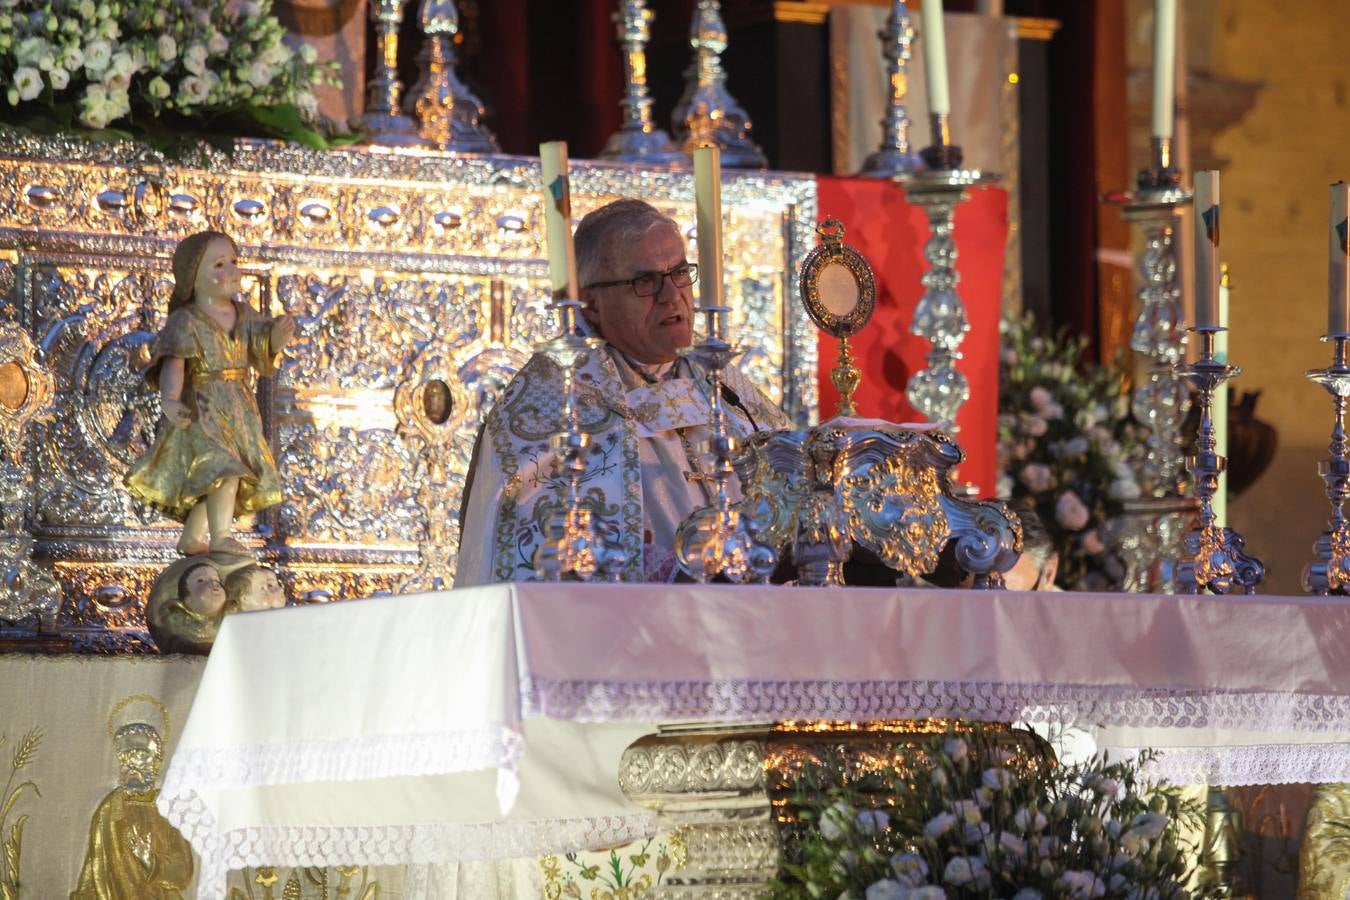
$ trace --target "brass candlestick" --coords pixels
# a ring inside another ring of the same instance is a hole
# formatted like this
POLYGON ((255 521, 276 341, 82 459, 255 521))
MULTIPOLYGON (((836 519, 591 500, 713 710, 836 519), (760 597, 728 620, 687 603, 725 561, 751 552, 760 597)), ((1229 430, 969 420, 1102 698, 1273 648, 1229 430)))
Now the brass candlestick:
POLYGON ((1331 515, 1327 530, 1323 531, 1314 544, 1315 561, 1304 568, 1302 579, 1304 590, 1320 595, 1350 593, 1350 529, 1347 525, 1343 507, 1350 494, 1350 445, 1345 428, 1346 399, 1350 396, 1350 367, 1347 363, 1347 343, 1350 333, 1334 333, 1324 336, 1322 340, 1334 343, 1333 364, 1326 368, 1307 371, 1306 377, 1324 387, 1332 395, 1334 415, 1329 458, 1319 463, 1319 472, 1326 486, 1326 493, 1331 505, 1331 515))

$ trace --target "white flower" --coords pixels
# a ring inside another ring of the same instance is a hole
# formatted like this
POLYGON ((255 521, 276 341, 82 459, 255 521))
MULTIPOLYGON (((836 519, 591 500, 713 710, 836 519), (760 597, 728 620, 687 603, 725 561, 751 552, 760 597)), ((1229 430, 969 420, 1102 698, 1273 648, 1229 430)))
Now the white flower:
POLYGON ((1074 491, 1066 490, 1057 499, 1055 509, 1055 518, 1059 525, 1071 531, 1076 531, 1085 527, 1090 519, 1090 511, 1074 491))
POLYGON ((48 74, 48 79, 53 89, 58 91, 63 90, 68 86, 70 77, 69 73, 65 68, 57 67, 51 70, 48 74))
POLYGON ((854 816, 852 808, 842 801, 838 801, 830 806, 822 813, 820 821, 820 831, 823 837, 829 840, 836 840, 843 836, 854 816))
POLYGON ((1049 820, 1040 812, 1023 806, 1014 816, 1014 823, 1021 830, 1025 832, 1039 832, 1047 826, 1049 820))
POLYGON ((1016 777, 1006 769, 1000 768, 985 769, 981 776, 982 785, 992 791, 999 791, 1008 789, 1016 783, 1016 777))
POLYGON ((1039 493, 1050 489, 1054 484, 1054 479, 1052 471, 1048 465, 1041 463, 1028 463, 1018 472, 1018 477, 1031 493, 1039 493))
POLYGON ((935 768, 931 770, 930 779, 933 785, 939 788, 943 788, 947 786, 950 780, 945 771, 940 768, 935 768))
POLYGON ((930 819, 925 825, 924 829, 925 835, 931 838, 937 838, 951 830, 957 823, 957 817, 951 813, 944 812, 930 819))
POLYGON ((275 70, 261 60, 257 60, 250 64, 247 73, 247 81, 256 88, 262 88, 266 86, 271 82, 275 75, 275 70))
POLYGON ((117 21, 111 18, 107 18, 100 23, 96 30, 97 35, 102 38, 109 41, 116 41, 121 35, 121 30, 117 21))
POLYGON ((34 35, 25 38, 15 45, 14 52, 15 59, 20 67, 31 67, 36 66, 40 59, 51 52, 50 46, 43 37, 34 35))
POLYGON ((180 102, 184 105, 199 105, 205 100, 209 93, 209 89, 203 79, 194 75, 184 76, 180 82, 178 95, 180 102))
POLYGON ((889 815, 883 811, 875 810, 865 810, 858 813, 855 820, 858 830, 865 834, 873 834, 886 830, 889 826, 889 815))
POLYGON ((1148 840, 1139 832, 1131 830, 1126 832, 1119 838, 1119 851, 1126 860, 1134 858, 1147 849, 1148 840))
POLYGON ((907 895, 907 900, 947 900, 947 896, 945 890, 940 887, 931 885, 925 885, 911 890, 907 895))
POLYGON ((1073 455, 1086 455, 1090 448, 1090 444, 1088 438, 1082 435, 1077 435, 1066 442, 1065 447, 1066 452, 1073 455))
POLYGON ((60 58, 61 67, 66 69, 69 72, 75 72, 84 66, 85 60, 85 56, 83 51, 77 44, 70 44, 63 52, 60 58))
POLYGON ((943 745, 943 752, 955 763, 959 763, 967 757, 969 748, 965 741, 962 738, 956 737, 945 739, 943 745))
POLYGON ((225 35, 218 31, 213 31, 207 41, 206 47, 211 55, 218 56, 225 54, 229 48, 229 42, 225 35))
POLYGON ((110 68, 103 77, 102 82, 109 92, 118 91, 126 91, 130 84, 130 76, 110 68))
POLYGON ((1143 492, 1134 477, 1113 480, 1108 488, 1108 494, 1112 499, 1121 500, 1130 500, 1139 498, 1143 492))
POLYGON ((987 877, 987 871, 983 860, 973 857, 960 856, 950 859, 945 867, 942 880, 955 887, 961 887, 968 884, 979 882, 987 877))
POLYGON ((1105 776, 1098 776, 1090 780, 1089 786, 1093 791, 1103 797, 1114 798, 1120 793, 1120 783, 1115 779, 1105 776))
POLYGON ((316 48, 312 44, 305 42, 300 45, 300 56, 305 64, 312 65, 318 60, 318 53, 316 48))
POLYGON ((261 12, 261 8, 259 4, 253 0, 245 0, 239 6, 239 14, 241 19, 249 19, 256 18, 261 12))
POLYGON ((109 90, 107 104, 109 121, 114 121, 130 113, 130 104, 128 92, 124 90, 109 90))
POLYGON ((1036 839, 1036 847, 1038 856, 1042 859, 1046 859, 1059 853, 1062 845, 1060 839, 1052 836, 1042 835, 1036 839))
POLYGON ((279 42, 264 50, 259 59, 267 66, 273 68, 281 67, 293 57, 293 52, 285 43, 279 42))
POLYGON ((178 48, 177 43, 171 34, 162 34, 157 38, 156 47, 160 60, 166 63, 176 58, 178 53, 178 48))
POLYGON ((980 844, 991 834, 991 826, 987 823, 983 822, 975 823, 966 822, 962 827, 962 839, 967 846, 975 846, 980 844))
POLYGON ((31 66, 21 66, 14 71, 13 83, 18 92, 18 96, 21 101, 30 101, 36 99, 42 92, 43 84, 40 72, 31 66))
POLYGON ((1013 895, 1012 900, 1044 900, 1043 895, 1040 891, 1032 888, 1024 888, 1013 895))
POLYGON ((1105 896, 1106 885, 1093 872, 1082 870, 1068 870, 1061 875, 1059 883, 1065 887, 1071 900, 1092 900, 1105 896))
POLYGON ((907 900, 909 893, 908 888, 897 881, 889 879, 885 879, 873 883, 867 887, 865 894, 866 900, 907 900))
POLYGON ((155 76, 149 83, 147 87, 149 93, 152 98, 164 100, 168 98, 171 93, 171 87, 165 79, 159 76, 155 76))
POLYGON ((86 44, 84 51, 84 66, 90 77, 95 78, 100 77, 109 65, 112 55, 111 45, 105 40, 96 40, 86 44))
POLYGON ((1028 398, 1033 408, 1039 411, 1043 411, 1051 407, 1054 403, 1054 396, 1045 388, 1039 385, 1032 388, 1029 393, 1028 398))
POLYGON ((1037 415, 1023 414, 1019 420, 1019 429, 1022 433, 1032 437, 1040 437, 1045 435, 1048 430, 1048 423, 1044 417, 1037 415))
POLYGON ((926 882, 929 871, 928 863, 921 857, 912 853, 899 853, 892 856, 889 861, 892 870, 899 881, 909 887, 917 887, 926 882))
POLYGON ((94 18, 97 10, 93 0, 81 0, 77 7, 81 18, 87 21, 94 18))
POLYGON ((304 119, 308 120, 312 120, 318 115, 318 100, 312 92, 308 91, 303 91, 294 97, 294 103, 304 119))
POLYGON ((19 102, 19 96, 17 88, 10 87, 6 92, 6 98, 8 103, 12 106, 17 106, 19 102))
POLYGON ((184 68, 192 74, 201 76, 206 70, 207 49, 201 43, 192 42, 183 53, 182 60, 184 68))
POLYGON ((135 73, 136 69, 135 63, 131 55, 124 51, 118 51, 112 55, 109 64, 109 71, 119 74, 129 76, 135 73))
POLYGON ((97 130, 106 127, 111 118, 106 89, 99 85, 95 85, 88 88, 83 99, 80 120, 89 127, 97 130))
POLYGON ((952 805, 953 812, 962 822, 970 824, 979 824, 982 820, 982 816, 978 802, 974 800, 955 801, 952 805))
POLYGON ((1004 831, 999 834, 998 844, 1004 854, 1012 857, 1021 858, 1026 856, 1027 848, 1026 841, 1006 831, 1004 831))
POLYGON ((1160 813, 1147 812, 1138 814, 1131 822, 1131 830, 1139 833, 1149 840, 1155 840, 1163 834, 1169 822, 1168 816, 1160 813))

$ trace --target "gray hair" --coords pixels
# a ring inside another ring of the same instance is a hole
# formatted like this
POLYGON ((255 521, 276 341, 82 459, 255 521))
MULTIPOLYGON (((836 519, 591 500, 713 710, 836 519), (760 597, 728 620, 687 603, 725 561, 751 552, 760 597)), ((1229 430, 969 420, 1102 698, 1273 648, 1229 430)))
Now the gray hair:
POLYGON ((620 246, 639 240, 655 228, 665 225, 682 234, 677 222, 647 202, 630 197, 614 201, 587 214, 578 225, 574 237, 578 274, 579 288, 607 279, 608 269, 612 264, 615 250, 620 246))

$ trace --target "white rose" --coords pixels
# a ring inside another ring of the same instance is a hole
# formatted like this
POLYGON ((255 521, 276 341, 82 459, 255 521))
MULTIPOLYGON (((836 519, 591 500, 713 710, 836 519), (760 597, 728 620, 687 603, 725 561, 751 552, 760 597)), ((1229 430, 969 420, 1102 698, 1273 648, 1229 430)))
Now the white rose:
POLYGON ((163 100, 168 98, 171 94, 171 90, 170 86, 166 80, 159 76, 157 76, 148 83, 148 92, 152 98, 163 100))
POLYGON ((110 58, 109 69, 110 71, 130 77, 136 70, 136 66, 132 56, 124 51, 118 51, 110 58))
POLYGON ((161 34, 157 40, 156 47, 160 60, 164 62, 168 62, 176 58, 178 51, 177 43, 171 34, 161 34))
POLYGON ((952 807, 953 813, 961 820, 966 823, 973 824, 979 824, 982 820, 982 816, 979 803, 975 800, 961 800, 953 802, 952 807))
POLYGON ((958 737, 944 739, 943 748, 944 753, 955 763, 959 763, 967 757, 969 748, 965 741, 958 737))
POLYGON ((110 68, 103 77, 102 82, 109 91, 124 91, 129 87, 130 81, 130 76, 126 74, 110 68))
POLYGON ((312 65, 318 60, 318 50, 311 44, 306 42, 300 45, 300 54, 304 63, 312 65))
POLYGON ((308 91, 304 91, 297 95, 294 100, 295 105, 305 120, 314 120, 318 112, 318 101, 314 94, 308 91))
POLYGON ((20 66, 14 71, 13 83, 18 93, 19 101, 30 101, 36 99, 42 92, 43 84, 40 72, 31 66, 20 66))
POLYGON ((1009 856, 1017 858, 1025 857, 1027 850, 1026 841, 1008 832, 1004 831, 999 833, 999 839, 998 843, 1003 853, 1009 856))
POLYGON ((970 857, 955 857, 948 861, 943 874, 943 881, 956 887, 961 887, 981 880, 987 877, 985 863, 978 858, 970 857))
POLYGON ((109 121, 115 121, 130 113, 129 95, 125 89, 119 90, 109 90, 107 105, 109 121))
POLYGON ((101 40, 96 40, 87 44, 84 51, 84 66, 90 77, 97 78, 106 70, 110 62, 112 55, 111 47, 107 41, 101 40))
POLYGON ((73 72, 83 67, 85 62, 85 56, 83 51, 78 45, 72 44, 67 47, 63 52, 61 58, 61 66, 71 72, 73 72))
POLYGON ((256 88, 262 88, 270 84, 275 75, 275 70, 259 59, 249 65, 246 80, 256 88))
POLYGON ((1059 883, 1065 887, 1071 900, 1092 900, 1105 896, 1106 885, 1093 872, 1081 870, 1068 870, 1059 878, 1059 883))
POLYGON ((931 885, 913 888, 907 895, 908 900, 947 900, 947 896, 945 890, 940 887, 931 885))
POLYGON ((110 18, 101 22, 97 29, 97 34, 104 39, 110 41, 116 41, 121 35, 120 25, 114 20, 110 18))
POLYGON ((1112 499, 1121 500, 1130 500, 1139 498, 1143 492, 1134 477, 1123 478, 1112 481, 1108 488, 1108 494, 1112 499))
POLYGON ((858 813, 855 820, 858 830, 865 834, 873 834, 886 830, 889 826, 889 815, 883 811, 875 810, 865 810, 858 813))
POLYGON ((830 806, 822 813, 819 826, 822 836, 828 840, 836 840, 843 836, 847 829, 850 822, 854 817, 854 812, 844 801, 838 801, 830 806))
POLYGON ((20 67, 30 67, 35 66, 41 57, 49 51, 49 47, 45 39, 40 36, 30 36, 18 42, 14 50, 15 59, 20 67))
POLYGON ((1032 888, 1024 888, 1013 895, 1012 900, 1044 900, 1043 895, 1040 891, 1032 888))
POLYGON ((57 67, 51 70, 48 74, 48 79, 53 89, 58 91, 63 90, 68 86, 70 77, 69 73, 65 68, 57 67))
POLYGON ((912 853, 897 853, 890 858, 889 864, 898 881, 913 888, 921 885, 927 880, 929 869, 927 862, 921 857, 912 853))
POLYGON ((278 42, 265 50, 258 58, 266 65, 273 68, 281 67, 292 58, 293 52, 286 44, 278 42))
POLYGON ((93 19, 97 11, 93 0, 80 0, 78 7, 80 18, 86 21, 93 19))
POLYGON ((183 54, 182 59, 184 68, 192 74, 200 76, 206 71, 207 48, 200 43, 194 42, 187 47, 183 54))
POLYGON ((210 54, 217 56, 225 54, 229 48, 229 41, 220 31, 213 31, 208 39, 206 46, 210 54))
POLYGON ((1047 819, 1042 813, 1023 806, 1014 816, 1014 822, 1017 827, 1024 832, 1037 832, 1042 830, 1049 824, 1047 819))
POLYGON ((1155 840, 1163 834, 1169 822, 1168 816, 1160 813, 1147 812, 1138 814, 1131 822, 1131 830, 1139 833, 1149 840, 1155 840))
POLYGON ((925 835, 931 838, 936 838, 941 836, 951 830, 957 823, 957 817, 951 813, 944 812, 930 819, 925 825, 924 829, 925 835))
POLYGON ((41 55, 37 61, 36 66, 41 71, 49 71, 56 66, 56 58, 53 52, 49 50, 41 55))
POLYGON ((209 89, 202 78, 192 75, 184 77, 179 84, 178 98, 183 105, 199 105, 205 100, 209 93, 209 89))
POLYGON ((868 886, 865 892, 865 900, 907 900, 910 890, 895 880, 885 879, 876 882, 868 886))
POLYGON ((1006 790, 1016 783, 1015 775, 1004 768, 991 768, 985 770, 981 776, 982 785, 992 791, 999 791, 1006 790))
POLYGON ((95 130, 105 128, 110 120, 106 94, 101 87, 95 86, 90 88, 86 95, 82 108, 80 118, 83 123, 95 130), (95 93, 96 89, 99 93, 95 93))

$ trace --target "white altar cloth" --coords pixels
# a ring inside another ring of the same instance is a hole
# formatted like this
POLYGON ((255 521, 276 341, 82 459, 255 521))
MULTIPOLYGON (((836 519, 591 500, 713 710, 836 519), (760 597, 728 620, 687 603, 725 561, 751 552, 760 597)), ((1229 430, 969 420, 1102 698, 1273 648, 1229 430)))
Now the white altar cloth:
POLYGON ((1252 761, 1295 752, 1299 780, 1350 781, 1350 604, 1338 599, 1173 597, 1151 595, 677 585, 512 584, 230 616, 225 619, 161 790, 159 806, 201 855, 200 897, 223 897, 226 869, 246 866, 431 863, 532 855, 615 845, 652 831, 655 821, 620 795, 615 778, 623 748, 660 722, 958 717, 1099 727, 1103 747, 1174 746, 1188 780, 1230 783, 1290 780, 1275 766, 1267 773, 1252 761))

